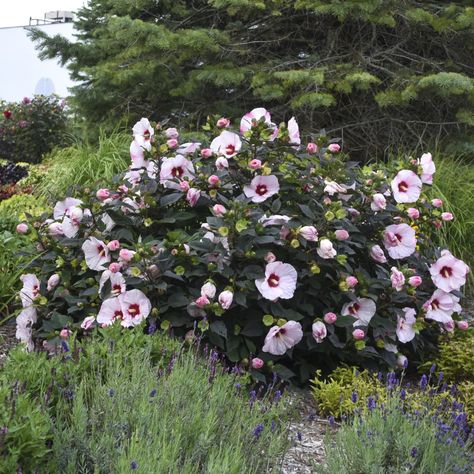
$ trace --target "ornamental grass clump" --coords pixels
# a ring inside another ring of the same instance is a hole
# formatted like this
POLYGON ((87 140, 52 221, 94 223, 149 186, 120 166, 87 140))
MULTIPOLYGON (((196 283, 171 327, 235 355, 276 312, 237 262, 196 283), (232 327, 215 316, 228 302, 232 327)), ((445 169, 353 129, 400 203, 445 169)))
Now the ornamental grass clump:
MULTIPOLYGON (((352 403, 360 403, 351 414, 343 416, 343 420, 337 431, 329 431, 325 440, 325 465, 315 466, 315 472, 322 473, 354 474, 358 473, 371 474, 399 474, 409 472, 432 474, 448 474, 471 473, 474 462, 474 431, 468 420, 468 416, 459 400, 456 387, 442 384, 440 379, 432 383, 433 371, 429 376, 423 375, 415 387, 402 384, 393 373, 389 374, 383 399, 377 393, 362 397, 354 390, 351 395, 352 403)), ((330 425, 335 426, 334 417, 330 417, 330 425)))
POLYGON ((248 364, 254 376, 261 379, 275 371, 286 378, 308 379, 316 368, 333 368, 342 360, 370 367, 394 366, 408 349, 418 355, 435 340, 436 332, 454 330, 457 323, 464 327, 459 301, 469 268, 446 249, 436 247, 431 236, 453 216, 443 213, 441 199, 428 200, 425 188, 431 185, 436 166, 429 152, 418 158, 360 168, 337 143, 321 135, 303 143, 295 118, 277 126, 266 109, 255 109, 243 116, 238 130, 232 130, 229 119, 210 117, 202 141, 181 143, 176 128, 163 129, 144 118, 133 127, 130 167, 112 188, 87 189, 57 202, 50 217, 29 224, 28 231, 41 254, 22 279, 24 286, 21 295, 23 310, 18 318, 18 337, 31 348, 33 333, 52 339, 64 327, 82 327, 86 332, 96 325, 133 327, 151 324, 184 336, 191 330, 199 332, 232 361, 248 364))

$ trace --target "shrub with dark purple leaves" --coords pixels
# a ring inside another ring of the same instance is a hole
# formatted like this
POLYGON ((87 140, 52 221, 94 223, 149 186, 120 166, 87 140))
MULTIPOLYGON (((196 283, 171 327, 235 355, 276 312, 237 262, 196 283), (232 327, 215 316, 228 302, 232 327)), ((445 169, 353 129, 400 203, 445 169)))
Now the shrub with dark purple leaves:
POLYGON ((22 179, 28 176, 28 170, 26 167, 18 165, 12 162, 8 162, 4 165, 0 165, 0 186, 4 185, 15 184, 22 179))

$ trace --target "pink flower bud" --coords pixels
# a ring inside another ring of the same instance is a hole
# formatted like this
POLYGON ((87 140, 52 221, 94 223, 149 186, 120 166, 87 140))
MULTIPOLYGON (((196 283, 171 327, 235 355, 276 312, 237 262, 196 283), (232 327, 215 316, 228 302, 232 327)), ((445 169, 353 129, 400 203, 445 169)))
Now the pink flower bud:
POLYGON ((176 148, 178 145, 178 140, 173 138, 168 140, 167 139, 167 144, 169 148, 176 148))
POLYGON ((58 274, 54 274, 50 276, 47 282, 47 291, 51 291, 52 289, 56 288, 60 281, 60 277, 58 274))
POLYGON ((262 368, 264 364, 264 362, 262 359, 258 358, 253 358, 251 362, 251 364, 252 368, 257 370, 262 368))
POLYGON ((203 307, 211 302, 209 300, 206 296, 199 296, 201 297, 197 298, 195 302, 198 307, 203 307))
POLYGON ((69 329, 62 329, 59 334, 61 338, 65 339, 69 338, 72 333, 69 329))
POLYGON ((26 234, 28 231, 28 225, 25 223, 21 223, 16 226, 16 231, 21 234, 26 234))
POLYGON ((408 208, 407 211, 408 216, 412 219, 418 219, 420 215, 419 210, 415 208, 408 208))
POLYGON ((455 327, 455 325, 454 321, 449 321, 443 324, 444 329, 448 332, 453 332, 455 327))
POLYGON ((449 212, 443 212, 441 215, 442 220, 445 221, 452 221, 454 218, 453 214, 449 212))
POLYGON ((268 263, 272 263, 276 261, 276 257, 272 252, 268 252, 265 257, 265 261, 268 263))
POLYGON ((344 229, 339 229, 335 231, 335 235, 336 239, 340 241, 347 240, 349 237, 349 233, 344 229))
POLYGON ((328 151, 332 153, 338 153, 341 149, 340 145, 333 143, 328 146, 328 151))
POLYGON ((134 258, 135 252, 127 249, 121 249, 119 253, 120 258, 126 262, 128 262, 134 258))
POLYGON ((397 361, 396 363, 398 368, 403 369, 407 367, 408 365, 408 358, 405 356, 401 354, 400 354, 397 359, 397 361))
POLYGON ((299 233, 305 240, 315 242, 318 240, 318 233, 317 229, 313 226, 304 226, 300 228, 299 233))
POLYGON ((355 329, 352 333, 353 338, 357 340, 361 340, 364 339, 365 335, 364 331, 360 329, 355 329))
POLYGON ((468 321, 464 320, 460 320, 462 321, 458 321, 457 324, 458 328, 463 331, 467 330, 469 328, 469 324, 468 321))
POLYGON ((433 199, 432 198, 431 204, 436 208, 438 208, 442 206, 443 205, 443 201, 441 199, 437 198, 433 199))
POLYGON ((325 197, 323 200, 323 204, 328 205, 329 205, 333 202, 332 201, 330 197, 325 197))
POLYGON ((442 226, 442 221, 437 220, 433 222, 433 224, 436 229, 440 229, 442 226))
POLYGON ((208 182, 211 186, 216 187, 219 185, 220 181, 219 177, 215 175, 210 175, 208 179, 208 182))
POLYGON ((213 283, 208 281, 201 287, 201 296, 204 296, 210 299, 214 298, 214 297, 216 293, 216 287, 213 283))
POLYGON ((308 142, 306 149, 309 154, 312 154, 317 153, 318 149, 317 145, 315 143, 311 142, 309 144, 308 142))
POLYGON ((188 181, 181 181, 179 184, 180 189, 184 192, 186 192, 190 189, 190 185, 188 181))
POLYGON ((211 149, 209 148, 205 148, 201 150, 201 155, 203 158, 207 158, 211 157, 213 153, 211 149))
POLYGON ((254 170, 259 169, 262 167, 262 163, 261 160, 255 159, 254 159, 249 162, 249 167, 254 170))
POLYGON ((85 330, 86 330, 90 329, 93 325, 95 321, 95 317, 93 316, 88 316, 90 317, 86 317, 81 324, 81 328, 85 330))
POLYGON ((179 136, 179 134, 176 128, 168 128, 165 130, 165 134, 166 138, 171 139, 177 139, 179 136))
POLYGON ((217 169, 219 170, 223 170, 228 168, 229 166, 229 164, 227 159, 223 157, 219 157, 216 161, 215 164, 217 169))
POLYGON ((233 301, 233 292, 228 290, 224 290, 226 291, 221 292, 218 297, 218 301, 223 310, 227 310, 231 305, 233 301))
POLYGON ((190 206, 193 207, 196 205, 200 197, 200 190, 199 190, 195 188, 190 188, 187 193, 187 194, 186 198, 190 206))
POLYGON ((409 285, 410 285, 414 287, 418 287, 422 283, 422 279, 421 276, 415 275, 411 277, 408 280, 409 285))
POLYGON ((119 249, 120 247, 120 242, 117 240, 112 240, 107 244, 107 248, 111 251, 115 251, 119 249))
POLYGON ((109 189, 106 188, 102 188, 97 191, 96 196, 98 199, 103 201, 109 198, 110 197, 110 193, 109 189))
POLYGON ((120 271, 121 267, 121 264, 116 262, 114 262, 110 264, 108 268, 112 273, 116 273, 120 271))
POLYGON ((219 204, 215 204, 212 209, 214 215, 218 217, 220 217, 227 212, 226 208, 223 205, 219 204))
POLYGON ((358 279, 354 276, 348 276, 345 281, 347 281, 346 282, 350 289, 351 288, 355 287, 358 283, 358 279))
POLYGON ((225 128, 229 126, 230 124, 230 120, 222 117, 218 119, 216 125, 220 128, 225 128))
POLYGON ((337 320, 337 316, 336 314, 332 312, 329 312, 324 315, 324 321, 328 324, 334 324, 337 320))

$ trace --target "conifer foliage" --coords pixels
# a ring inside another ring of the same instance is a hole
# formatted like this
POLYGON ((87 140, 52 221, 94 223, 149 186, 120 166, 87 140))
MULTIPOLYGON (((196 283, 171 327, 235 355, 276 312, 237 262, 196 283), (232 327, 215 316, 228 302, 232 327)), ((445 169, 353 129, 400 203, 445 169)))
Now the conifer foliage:
POLYGON ((411 146, 461 136, 472 138, 474 83, 473 48, 474 10, 470 1, 444 2, 420 2, 412 0, 164 0, 90 0, 76 18, 77 40, 71 42, 60 36, 49 37, 41 30, 31 32, 43 57, 56 57, 69 66, 73 78, 81 83, 74 89, 77 108, 93 125, 106 119, 115 121, 126 113, 137 119, 140 113, 196 123, 204 120, 207 114, 219 112, 236 117, 240 110, 262 105, 277 114, 297 113, 303 126, 319 129, 325 126, 331 134, 340 134, 354 152, 362 150, 368 155, 405 143, 411 146))

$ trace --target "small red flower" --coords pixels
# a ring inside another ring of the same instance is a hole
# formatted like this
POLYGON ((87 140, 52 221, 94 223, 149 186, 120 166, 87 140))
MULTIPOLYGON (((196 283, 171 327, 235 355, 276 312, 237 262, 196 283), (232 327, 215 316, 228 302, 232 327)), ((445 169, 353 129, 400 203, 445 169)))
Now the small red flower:
POLYGON ((12 112, 10 110, 6 110, 2 112, 4 113, 3 114, 5 118, 6 119, 10 119, 12 115, 12 112))

